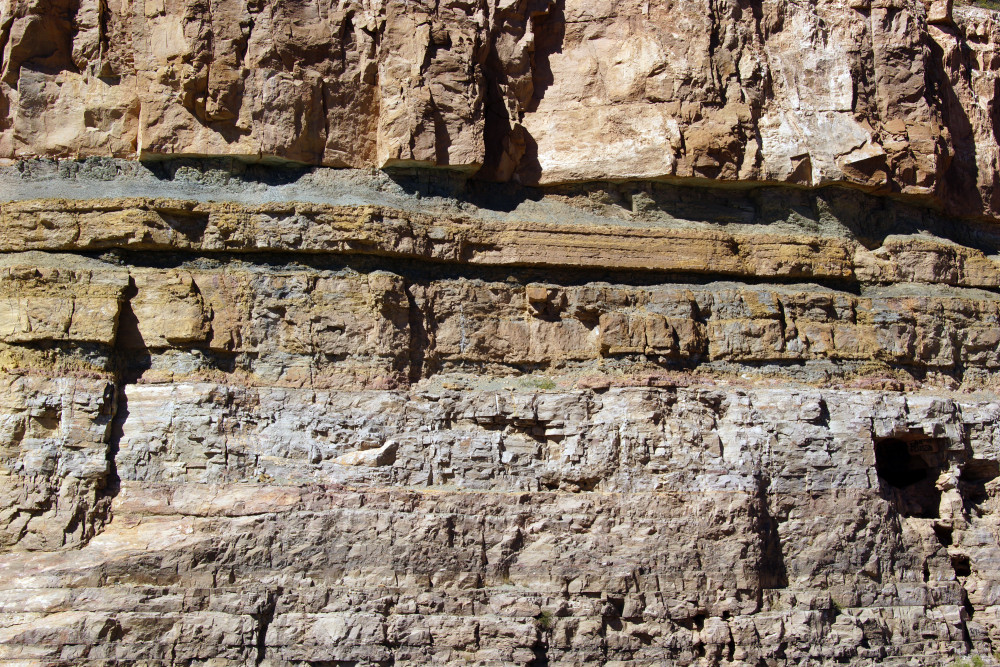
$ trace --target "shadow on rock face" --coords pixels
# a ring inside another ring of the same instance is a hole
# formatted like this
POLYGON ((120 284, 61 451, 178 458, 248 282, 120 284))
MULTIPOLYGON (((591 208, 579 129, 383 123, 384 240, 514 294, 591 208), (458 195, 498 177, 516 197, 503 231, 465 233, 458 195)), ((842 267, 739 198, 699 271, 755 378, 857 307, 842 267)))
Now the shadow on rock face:
POLYGON ((293 184, 314 169, 298 163, 281 161, 267 162, 249 162, 241 159, 224 157, 214 158, 204 158, 186 157, 181 158, 146 156, 142 161, 143 166, 153 176, 162 181, 187 182, 193 185, 224 185, 232 181, 242 184, 251 184, 269 186, 277 186, 293 184))
POLYGON ((788 587, 788 575, 781 543, 778 520, 773 514, 769 497, 770 480, 765 477, 757 480, 757 532, 761 547, 760 579, 761 589, 779 589, 788 587))
POLYGON ((126 300, 121 306, 115 343, 115 359, 120 385, 136 383, 151 366, 151 355, 139 329, 139 323, 131 305, 131 300, 137 295, 138 291, 134 280, 130 278, 130 283, 124 295, 126 300))
POLYGON ((944 464, 943 455, 946 446, 940 439, 920 437, 894 437, 880 439, 875 442, 876 469, 881 483, 883 496, 892 502, 902 516, 914 516, 924 518, 938 518, 942 492, 935 485, 944 464))

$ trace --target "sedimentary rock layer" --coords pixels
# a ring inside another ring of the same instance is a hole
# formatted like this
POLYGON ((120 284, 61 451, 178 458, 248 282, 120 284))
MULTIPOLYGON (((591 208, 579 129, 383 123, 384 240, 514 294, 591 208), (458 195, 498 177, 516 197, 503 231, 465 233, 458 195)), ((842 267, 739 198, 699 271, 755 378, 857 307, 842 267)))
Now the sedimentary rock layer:
POLYGON ((33 665, 726 665, 995 663, 1000 652, 1000 226, 997 13, 941 0, 456 1, 0 0, 0 663, 33 665))
POLYGON ((995 227, 913 204, 845 189, 713 188, 646 183, 531 189, 436 176, 295 170, 195 161, 144 167, 109 159, 79 163, 24 162, 0 173, 7 197, 0 211, 0 659, 37 665, 594 664, 932 664, 975 657, 989 661, 1000 642, 1000 549, 996 485, 1000 470, 1000 265, 995 227))
POLYGON ((997 216, 996 76, 1000 27, 993 13, 940 0, 825 0, 802 3, 698 0, 678 2, 564 0, 315 2, 171 0, 139 3, 96 0, 4 0, 0 5, 0 157, 225 156, 351 167, 425 165, 477 172, 485 178, 529 184, 618 179, 687 178, 820 184, 836 182, 936 198, 958 213, 997 216))

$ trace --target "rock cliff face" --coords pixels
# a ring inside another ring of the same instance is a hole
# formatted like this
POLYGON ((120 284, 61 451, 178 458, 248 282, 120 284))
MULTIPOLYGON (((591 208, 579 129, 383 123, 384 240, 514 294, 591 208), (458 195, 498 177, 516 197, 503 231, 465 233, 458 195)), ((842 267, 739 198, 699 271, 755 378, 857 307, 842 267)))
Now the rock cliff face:
POLYGON ((697 1, 601 0, 295 0, 5 0, 0 5, 0 157, 33 157, 223 155, 341 167, 428 165, 477 172, 492 179, 544 184, 608 179, 695 178, 817 185, 836 181, 937 199, 962 214, 1000 214, 998 88, 1000 21, 991 13, 936 0, 928 8, 918 0, 697 1))
POLYGON ((23 665, 612 665, 995 664, 1000 656, 1000 361, 1000 18, 984 9, 908 0, 780 2, 374 1, 0 0, 0 662, 23 665))

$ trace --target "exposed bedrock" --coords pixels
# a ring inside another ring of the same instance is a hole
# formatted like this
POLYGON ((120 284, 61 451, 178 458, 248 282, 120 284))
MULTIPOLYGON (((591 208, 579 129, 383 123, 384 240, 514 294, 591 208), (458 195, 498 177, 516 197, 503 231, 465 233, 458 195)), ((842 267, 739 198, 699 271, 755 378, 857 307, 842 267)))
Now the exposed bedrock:
POLYGON ((998 216, 997 82, 999 23, 994 13, 941 0, 813 0, 809 2, 712 0, 674 2, 566 0, 379 1, 159 0, 139 3, 98 0, 4 0, 0 5, 0 158, 115 156, 229 156, 252 160, 285 160, 314 165, 362 167, 436 166, 479 174, 481 178, 534 184, 658 178, 781 182, 812 186, 836 182, 937 200, 958 214, 998 216))
POLYGON ((0 662, 21 665, 331 666, 448 665, 973 665, 1000 661, 1000 147, 1000 14, 944 0, 428 1, 0 0, 0 662))
POLYGON ((0 172, 0 474, 0 659, 34 665, 624 664, 643 665, 939 664, 976 658, 991 663, 1000 644, 1000 526, 996 509, 1000 467, 1000 265, 995 227, 913 204, 841 188, 713 188, 638 182, 526 189, 417 172, 391 175, 188 160, 146 166, 111 159, 80 162, 23 161, 0 172))

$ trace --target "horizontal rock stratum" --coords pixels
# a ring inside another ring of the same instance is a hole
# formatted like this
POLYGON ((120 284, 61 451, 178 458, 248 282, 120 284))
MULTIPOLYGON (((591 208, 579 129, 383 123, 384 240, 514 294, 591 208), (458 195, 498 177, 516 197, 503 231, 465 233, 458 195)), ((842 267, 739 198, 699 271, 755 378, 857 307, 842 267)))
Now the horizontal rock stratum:
POLYGON ((0 172, 8 200, 0 205, 0 348, 4 476, 0 504, 0 657, 21 664, 455 664, 794 664, 831 662, 930 664, 971 656, 989 661, 1000 642, 1000 580, 996 480, 1000 474, 1000 228, 852 189, 727 188, 643 182, 527 189, 423 172, 392 175, 204 161, 139 164, 94 158, 83 162, 23 161, 0 172))
POLYGON ((195 0, 0 0, 0 664, 41 666, 586 666, 992 665, 1000 662, 1000 154, 1000 19, 994 11, 936 0, 609 2, 538 0, 351 2, 195 0))
POLYGON ((1000 66, 1000 22, 993 13, 940 0, 927 7, 920 0, 698 1, 602 0, 361 0, 280 2, 270 0, 6 0, 0 4, 0 157, 227 156, 341 167, 438 166, 529 184, 604 180, 690 178, 818 185, 842 180, 871 189, 935 198, 963 214, 1000 215, 997 70, 1000 66))

